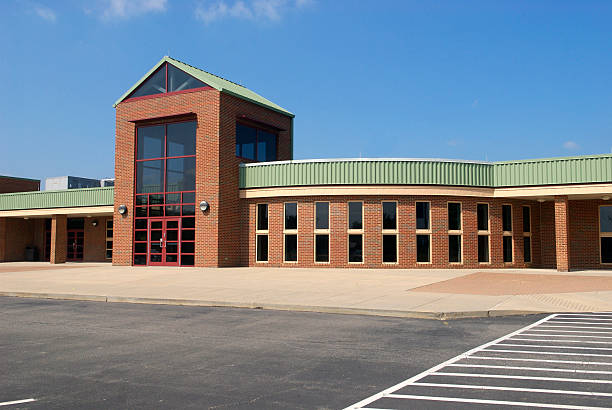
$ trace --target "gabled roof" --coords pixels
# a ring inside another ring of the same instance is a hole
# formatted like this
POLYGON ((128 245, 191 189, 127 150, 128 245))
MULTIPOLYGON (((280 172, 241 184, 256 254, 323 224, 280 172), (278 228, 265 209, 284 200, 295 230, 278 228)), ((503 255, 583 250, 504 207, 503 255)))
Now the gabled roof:
POLYGON ((164 56, 161 60, 115 102, 113 106, 115 107, 125 99, 140 85, 164 63, 169 63, 190 75, 216 89, 239 98, 276 111, 294 118, 294 114, 254 92, 240 85, 187 64, 167 56, 164 56))

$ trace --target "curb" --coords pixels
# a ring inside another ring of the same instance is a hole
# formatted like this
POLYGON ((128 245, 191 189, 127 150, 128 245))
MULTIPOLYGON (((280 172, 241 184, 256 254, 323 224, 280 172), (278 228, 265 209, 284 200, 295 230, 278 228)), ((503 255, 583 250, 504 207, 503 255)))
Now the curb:
POLYGON ((0 292, 0 296, 11 297, 63 300, 93 301, 98 302, 166 305, 212 307, 219 307, 287 311, 358 315, 443 320, 447 320, 467 318, 477 318, 528 315, 540 314, 551 312, 537 311, 509 310, 492 310, 445 312, 409 311, 337 307, 276 304, 250 302, 250 303, 178 299, 152 298, 68 294, 19 292, 0 292))

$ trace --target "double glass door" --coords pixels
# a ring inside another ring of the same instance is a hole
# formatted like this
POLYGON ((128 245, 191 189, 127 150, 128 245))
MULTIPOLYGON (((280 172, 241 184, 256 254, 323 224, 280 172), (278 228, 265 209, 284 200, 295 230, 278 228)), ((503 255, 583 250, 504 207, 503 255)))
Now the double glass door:
POLYGON ((180 249, 179 244, 180 218, 149 219, 149 265, 172 266, 179 266, 180 249))
POLYGON ((79 261, 83 260, 84 238, 84 230, 67 230, 67 248, 66 259, 69 261, 79 261))

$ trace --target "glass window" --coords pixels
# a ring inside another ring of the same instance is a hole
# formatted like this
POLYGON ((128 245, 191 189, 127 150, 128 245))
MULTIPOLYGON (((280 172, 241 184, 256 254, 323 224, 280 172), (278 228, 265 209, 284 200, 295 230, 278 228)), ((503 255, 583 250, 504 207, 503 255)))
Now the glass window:
POLYGON ((236 156, 247 159, 255 160, 256 158, 255 153, 256 149, 257 135, 257 130, 239 123, 236 123, 236 156))
POLYGON ((531 230, 531 224, 530 207, 528 206, 523 206, 522 210, 523 214, 523 232, 527 233, 532 231, 531 230))
POLYGON ((363 236, 360 234, 350 234, 348 240, 348 244, 349 262, 358 263, 363 262, 363 236))
POLYGON ((383 202, 382 204, 383 220, 382 222, 383 224, 382 230, 397 230, 397 202, 383 202))
POLYGON ((171 64, 168 64, 168 92, 172 92, 204 87, 206 86, 206 84, 181 70, 175 67, 171 64))
POLYGON ((258 204, 257 207, 257 225, 256 230, 267 231, 268 229, 268 204, 258 204))
POLYGON ((329 202, 317 202, 315 205, 315 230, 329 230, 329 202))
POLYGON ((294 230, 298 229, 297 203, 285 203, 284 206, 285 210, 284 217, 284 230, 294 230))
POLYGON ((176 158, 167 160, 166 191, 170 192, 179 191, 190 191, 195 190, 195 164, 196 162, 195 157, 188 157, 186 158, 176 158))
POLYGON ((383 235, 383 263, 397 263, 397 235, 383 235))
POLYGON ((600 209, 600 233, 612 233, 612 206, 602 206, 598 209, 600 209))
POLYGON ((417 235, 416 239, 417 245, 417 262, 430 262, 430 235, 417 235))
POLYGON ((164 157, 164 153, 165 127, 163 125, 159 126, 138 127, 137 132, 137 159, 147 159, 164 157))
POLYGON ((416 229, 430 229, 430 202, 416 202, 416 229))
POLYGON ((277 152, 277 136, 274 134, 259 130, 257 137, 257 161, 265 162, 268 161, 275 161, 277 152))
POLYGON ((524 242, 523 241, 524 249, 524 253, 523 251, 524 258, 524 262, 528 263, 531 262, 531 237, 527 236, 523 238, 524 242))
POLYGON ((164 175, 163 174, 163 160, 155 160, 149 161, 137 162, 137 182, 136 193, 146 193, 163 192, 164 175))
POLYGON ((268 260, 268 235, 257 235, 257 241, 256 246, 257 250, 256 253, 256 261, 261 262, 267 262, 268 260))
POLYGON ((511 205, 502 205, 502 230, 505 231, 510 232, 513 230, 512 227, 512 209, 511 205))
POLYGON ((512 237, 510 236, 503 236, 503 261, 507 263, 511 262, 513 261, 512 244, 512 237))
POLYGON ((461 203, 448 203, 448 230, 461 230, 461 203))
POLYGON ((488 235, 479 235, 478 238, 478 262, 484 263, 488 263, 489 261, 489 239, 488 235))
POLYGON ((329 262, 329 235, 325 234, 324 235, 318 234, 315 237, 315 262, 329 262))
POLYGON ((290 235, 285 235, 285 248, 284 246, 285 254, 285 261, 290 262, 297 262, 297 257, 298 237, 295 233, 290 235))
POLYGON ((453 263, 457 263, 461 262, 461 235, 449 235, 449 262, 453 263))
POLYGON ((131 94, 130 98, 158 94, 166 92, 166 74, 165 63, 152 75, 143 83, 131 94))
POLYGON ((363 202, 348 202, 348 221, 349 229, 359 230, 363 229, 363 202))
POLYGON ((602 263, 612 263, 612 237, 601 237, 601 255, 602 263))
POLYGON ((196 122, 193 121, 189 122, 173 123, 167 125, 167 150, 166 156, 170 157, 179 156, 195 155, 196 135, 196 122))
POLYGON ((488 204, 477 204, 477 229, 480 231, 488 231, 489 229, 489 219, 488 204))

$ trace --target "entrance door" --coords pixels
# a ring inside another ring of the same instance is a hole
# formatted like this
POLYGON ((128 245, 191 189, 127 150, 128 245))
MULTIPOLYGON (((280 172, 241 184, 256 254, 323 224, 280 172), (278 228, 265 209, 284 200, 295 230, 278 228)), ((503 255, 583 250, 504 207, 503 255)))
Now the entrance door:
POLYGON ((149 219, 149 265, 170 266, 179 266, 179 236, 180 218, 173 219, 149 219))
POLYGON ((69 261, 83 261, 84 237, 84 230, 67 230, 67 250, 66 259, 69 261))

